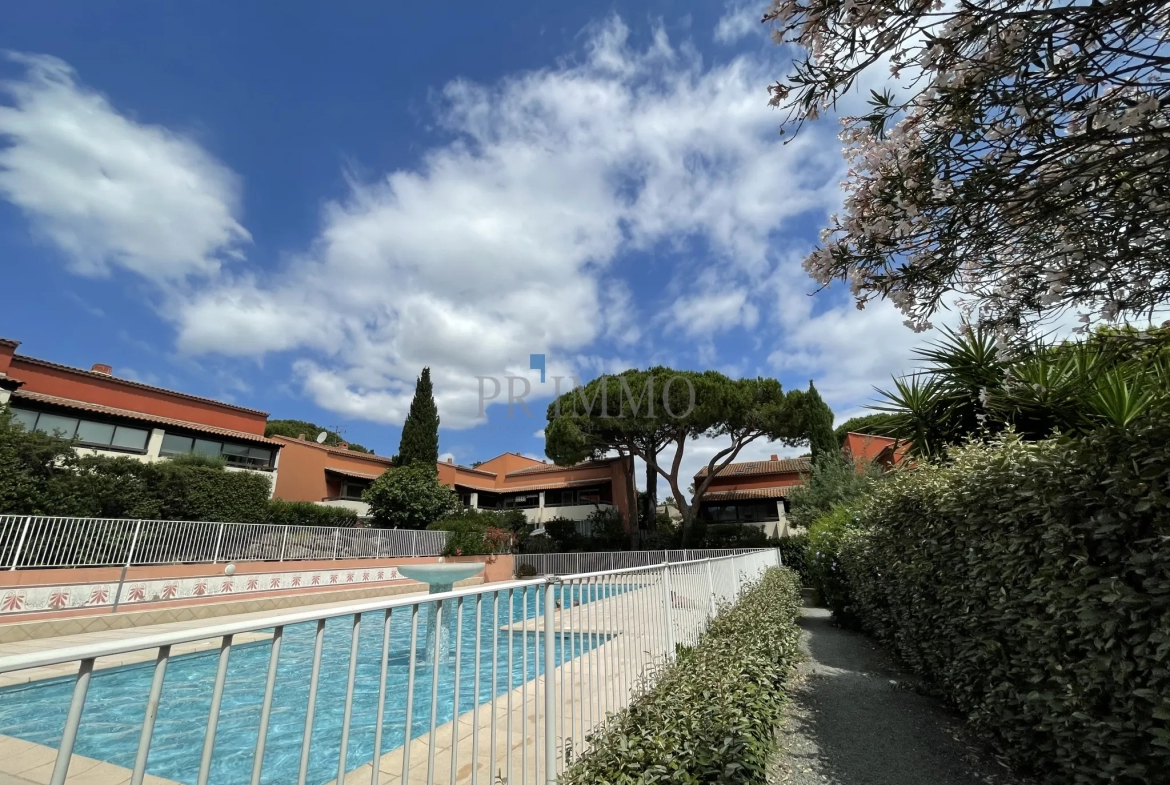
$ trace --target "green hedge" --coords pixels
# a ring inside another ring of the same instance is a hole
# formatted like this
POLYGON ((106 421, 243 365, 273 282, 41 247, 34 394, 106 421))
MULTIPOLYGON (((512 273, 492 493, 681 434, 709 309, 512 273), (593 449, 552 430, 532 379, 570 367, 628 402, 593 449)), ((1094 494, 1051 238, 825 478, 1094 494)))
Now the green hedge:
POLYGON ((444 531, 452 534, 447 540, 442 556, 486 555, 512 552, 516 542, 516 536, 509 527, 515 520, 515 516, 508 513, 501 513, 471 509, 465 509, 454 517, 436 522, 428 526, 427 530, 444 531))
POLYGON ((810 570, 809 559, 809 535, 805 533, 795 535, 771 540, 767 543, 767 547, 776 547, 780 552, 782 564, 797 573, 803 586, 813 586, 810 570))
POLYGON ((758 585, 750 588, 736 605, 722 610, 694 649, 682 649, 674 662, 664 669, 655 685, 607 723, 594 739, 591 751, 571 765, 561 781, 566 785, 628 785, 666 782, 696 785, 707 783, 765 783, 765 769, 776 748, 775 731, 784 707, 784 684, 798 656, 799 632, 793 621, 800 605, 799 584, 791 570, 770 569, 758 585))
POLYGON ((900 472, 876 486, 873 497, 858 509, 857 530, 844 533, 838 561, 846 613, 888 645, 963 713, 1018 766, 1048 783, 1130 784, 1170 781, 1170 422, 1140 424, 1126 433, 1103 432, 1076 439, 1055 439, 1028 444, 1012 439, 955 449, 950 464, 900 472))
POLYGON ((265 523, 285 525, 341 527, 353 527, 359 525, 359 518, 355 510, 309 502, 273 499, 268 502, 265 518, 265 523))

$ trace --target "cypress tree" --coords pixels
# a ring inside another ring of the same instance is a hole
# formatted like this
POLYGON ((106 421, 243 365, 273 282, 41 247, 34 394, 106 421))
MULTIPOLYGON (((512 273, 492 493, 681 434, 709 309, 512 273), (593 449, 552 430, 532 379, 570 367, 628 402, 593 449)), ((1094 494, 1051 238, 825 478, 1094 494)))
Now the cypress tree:
POLYGON ((439 442, 438 429, 440 420, 434 399, 429 367, 425 367, 416 382, 416 388, 409 412, 403 426, 398 456, 398 465, 404 466, 416 462, 433 464, 437 463, 439 442))
POLYGON ((833 430, 833 412, 822 400, 811 379, 809 386, 805 403, 807 407, 808 419, 808 435, 812 460, 817 463, 824 457, 840 455, 840 448, 833 430))

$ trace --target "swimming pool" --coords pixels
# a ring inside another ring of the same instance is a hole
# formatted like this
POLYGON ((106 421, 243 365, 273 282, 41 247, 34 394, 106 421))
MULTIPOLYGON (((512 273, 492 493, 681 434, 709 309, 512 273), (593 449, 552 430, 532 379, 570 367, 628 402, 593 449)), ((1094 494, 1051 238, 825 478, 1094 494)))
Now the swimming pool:
MULTIPOLYGON (((465 598, 462 625, 463 638, 458 689, 461 714, 544 673, 543 652, 536 657, 536 634, 498 632, 498 648, 492 649, 492 631, 503 625, 541 614, 542 592, 531 587, 525 595, 514 593, 509 614, 507 591, 499 593, 499 619, 494 612, 496 592, 483 595, 480 627, 480 686, 475 694, 475 597, 465 598), (493 689, 490 671, 494 657, 498 681, 493 689), (509 647, 512 665, 509 685, 509 647)), ((147 767, 149 773, 183 783, 195 783, 217 665, 218 651, 172 657, 169 662, 147 767)), ((94 671, 74 752, 128 768, 133 767, 154 662, 94 671)), ((209 780, 216 785, 232 785, 246 780, 252 767, 271 644, 262 641, 232 647, 209 780)), ((289 626, 284 629, 261 780, 279 785, 296 782, 304 732, 316 623, 289 626)), ((353 618, 347 615, 326 622, 309 766, 309 783, 325 783, 337 776, 353 618)), ((63 678, 0 689, 0 733, 55 748, 59 745, 74 679, 63 678)), ((346 770, 358 767, 372 759, 381 658, 383 610, 362 615, 346 770)), ((396 608, 392 617, 382 754, 401 746, 405 740, 410 631, 410 607, 396 608)), ((429 616, 424 605, 419 611, 419 654, 416 666, 410 738, 424 735, 430 731, 432 670, 421 654, 429 616)), ((453 655, 440 663, 436 726, 452 720, 456 687, 453 655)), ((598 635, 557 635, 554 659, 558 665, 604 642, 598 635)), ((621 592, 618 586, 600 586, 584 597, 566 593, 561 604, 579 600, 586 604, 621 592)))

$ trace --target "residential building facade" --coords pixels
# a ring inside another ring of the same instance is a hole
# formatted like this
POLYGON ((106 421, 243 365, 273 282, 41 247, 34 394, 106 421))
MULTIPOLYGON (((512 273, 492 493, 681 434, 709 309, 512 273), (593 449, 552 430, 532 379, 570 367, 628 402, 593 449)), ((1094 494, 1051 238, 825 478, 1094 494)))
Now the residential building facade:
POLYGON ((275 498, 291 501, 306 501, 347 508, 355 511, 361 517, 369 516, 369 505, 361 499, 364 492, 376 478, 392 467, 391 459, 371 454, 350 450, 343 445, 331 446, 316 443, 312 438, 317 434, 305 434, 295 438, 277 436, 271 437, 281 444, 281 469, 276 482, 275 498))
MULTIPOLYGON (((698 516, 709 523, 739 523, 760 527, 768 537, 787 537, 800 532, 788 522, 788 497, 793 489, 801 485, 811 469, 811 460, 807 458, 780 459, 777 455, 772 455, 769 460, 732 463, 717 472, 702 498, 698 516)), ((707 476, 707 467, 703 467, 695 476, 696 488, 707 476)))
POLYGON ((531 523, 541 524, 557 517, 583 522, 596 510, 616 510, 626 522, 630 519, 627 481, 628 459, 614 458, 586 462, 568 467, 557 466, 513 453, 505 453, 472 468, 449 463, 438 464, 440 481, 456 489, 465 506, 478 509, 497 510, 520 509, 531 523))
POLYGON ((37 430, 75 440, 78 454, 126 457, 142 461, 154 461, 191 453, 222 458, 230 469, 264 472, 272 476, 274 488, 278 472, 280 442, 264 437, 267 413, 116 377, 110 365, 96 364, 88 371, 18 354, 19 341, 0 339, 0 404, 7 404, 15 421, 30 430, 37 430))

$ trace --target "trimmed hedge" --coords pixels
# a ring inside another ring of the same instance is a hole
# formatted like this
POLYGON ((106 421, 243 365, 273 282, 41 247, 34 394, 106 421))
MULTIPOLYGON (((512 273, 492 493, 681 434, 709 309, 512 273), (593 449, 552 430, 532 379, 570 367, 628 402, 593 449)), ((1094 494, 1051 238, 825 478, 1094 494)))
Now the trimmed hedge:
POLYGON ((268 502, 265 522, 271 524, 299 526, 354 527, 359 525, 359 517, 353 509, 329 506, 312 502, 273 499, 268 502))
POLYGON ((776 547, 780 552, 782 565, 797 573, 803 586, 813 586, 809 562, 809 533, 801 533, 768 541, 767 546, 776 547))
POLYGON ((801 604, 798 580, 790 570, 772 569, 734 605, 721 611, 694 649, 681 649, 676 660, 665 668, 653 687, 607 723, 594 739, 591 751, 571 765, 561 781, 565 785, 627 785, 666 782, 696 785, 707 783, 765 783, 766 767, 777 746, 774 731, 783 714, 785 682, 798 657, 799 632, 793 621, 801 604))
POLYGON ((1127 433, 1103 432, 1076 439, 1055 439, 1028 444, 1012 438, 952 450, 950 464, 900 472, 878 484, 871 499, 857 510, 857 528, 841 537, 838 563, 843 617, 855 619, 892 649, 1022 769, 1045 782, 1124 785, 1170 781, 1170 422, 1133 425, 1127 433))

